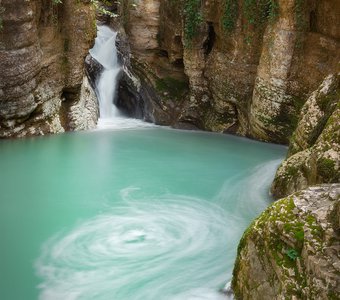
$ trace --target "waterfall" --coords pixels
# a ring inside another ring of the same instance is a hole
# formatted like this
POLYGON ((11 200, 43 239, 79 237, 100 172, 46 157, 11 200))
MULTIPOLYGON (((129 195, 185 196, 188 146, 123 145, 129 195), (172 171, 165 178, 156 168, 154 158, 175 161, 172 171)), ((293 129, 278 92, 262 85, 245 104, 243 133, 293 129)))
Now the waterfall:
POLYGON ((91 56, 99 62, 103 66, 103 70, 96 83, 96 93, 99 103, 99 108, 100 116, 97 127, 99 129, 119 129, 147 127, 153 127, 154 125, 150 123, 147 123, 141 120, 124 117, 115 105, 115 98, 117 95, 117 90, 118 76, 121 70, 121 67, 118 62, 117 51, 115 43, 117 32, 115 32, 107 26, 97 26, 97 35, 94 46, 90 51, 91 56))
POLYGON ((102 73, 96 83, 96 92, 99 102, 99 107, 100 115, 99 124, 104 123, 108 123, 116 117, 120 116, 119 110, 117 108, 114 104, 114 99, 116 95, 117 82, 117 78, 121 68, 118 62, 117 55, 117 50, 115 44, 117 33, 106 26, 98 26, 97 38, 95 40, 95 45, 90 51, 91 56, 97 60, 103 67, 102 73))

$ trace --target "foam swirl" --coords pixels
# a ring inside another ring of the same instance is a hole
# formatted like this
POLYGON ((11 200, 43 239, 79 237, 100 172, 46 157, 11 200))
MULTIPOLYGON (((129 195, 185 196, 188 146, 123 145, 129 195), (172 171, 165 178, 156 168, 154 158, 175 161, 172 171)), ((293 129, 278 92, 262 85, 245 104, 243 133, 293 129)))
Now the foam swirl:
POLYGON ((46 243, 43 252, 36 265, 39 275, 45 279, 40 286, 41 290, 40 299, 183 299, 218 299, 222 296, 216 291, 218 286, 226 280, 233 256, 228 254, 240 234, 237 229, 239 220, 229 215, 221 207, 203 200, 175 195, 169 195, 159 199, 126 201, 108 213, 97 216, 77 226, 65 235, 56 236, 46 243))

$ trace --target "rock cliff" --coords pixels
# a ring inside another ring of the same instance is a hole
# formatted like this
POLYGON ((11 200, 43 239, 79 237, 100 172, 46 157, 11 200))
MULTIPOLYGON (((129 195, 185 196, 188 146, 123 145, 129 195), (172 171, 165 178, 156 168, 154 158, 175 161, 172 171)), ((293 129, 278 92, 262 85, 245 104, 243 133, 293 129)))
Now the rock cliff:
POLYGON ((271 299, 339 299, 340 289, 340 255, 340 184, 331 184, 317 187, 311 187, 276 202, 258 217, 244 234, 238 248, 238 255, 234 270, 232 284, 236 299, 271 299))
POLYGON ((0 137, 17 137, 50 133, 57 133, 66 130, 72 130, 94 126, 90 121, 74 122, 77 114, 82 116, 82 111, 88 106, 96 107, 95 98, 88 97, 80 101, 80 97, 88 87, 84 75, 84 59, 93 41, 95 33, 95 15, 93 7, 87 1, 65 0, 59 4, 54 0, 3 0, 0 2, 1 12, 0 49, 0 137), (82 89, 82 84, 85 79, 85 83, 82 89))
POLYGON ((340 3, 335 0, 320 1, 310 0, 239 1, 233 0, 220 0, 208 1, 190 0, 186 1, 148 0, 140 1, 124 0, 118 8, 121 16, 121 37, 126 48, 127 43, 130 51, 125 67, 134 80, 122 82, 122 85, 136 91, 143 89, 149 91, 138 101, 144 101, 150 108, 156 122, 181 127, 191 127, 220 132, 233 132, 263 140, 288 144, 289 138, 296 126, 300 111, 309 94, 316 89, 327 75, 339 72, 340 46, 340 23, 338 16, 340 12, 340 3))
POLYGON ((292 136, 289 150, 288 157, 279 168, 272 185, 272 193, 277 198, 281 198, 308 186, 323 183, 335 183, 340 182, 340 74, 327 76, 318 89, 311 94, 302 109, 297 128, 292 136))

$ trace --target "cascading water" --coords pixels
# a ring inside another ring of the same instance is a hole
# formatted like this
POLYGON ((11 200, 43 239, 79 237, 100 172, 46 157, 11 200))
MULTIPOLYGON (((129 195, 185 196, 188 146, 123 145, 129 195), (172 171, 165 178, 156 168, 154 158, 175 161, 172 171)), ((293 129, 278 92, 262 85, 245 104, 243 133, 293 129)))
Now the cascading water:
POLYGON ((97 60, 103 67, 103 70, 96 83, 96 92, 99 104, 100 117, 98 121, 98 129, 113 128, 121 129, 124 128, 147 127, 152 126, 152 124, 144 122, 140 120, 124 117, 115 105, 115 98, 117 95, 117 89, 119 73, 121 72, 121 67, 118 61, 117 50, 115 43, 117 32, 115 32, 107 26, 98 26, 97 35, 94 46, 90 51, 91 56, 97 60))
POLYGON ((96 38, 94 47, 90 51, 90 53, 104 68, 97 82, 96 91, 99 102, 100 118, 100 122, 104 122, 112 119, 115 117, 119 116, 119 112, 117 108, 114 104, 117 82, 117 78, 121 68, 118 63, 117 54, 117 50, 115 44, 117 33, 113 31, 108 27, 104 26, 98 26, 97 38, 96 38))

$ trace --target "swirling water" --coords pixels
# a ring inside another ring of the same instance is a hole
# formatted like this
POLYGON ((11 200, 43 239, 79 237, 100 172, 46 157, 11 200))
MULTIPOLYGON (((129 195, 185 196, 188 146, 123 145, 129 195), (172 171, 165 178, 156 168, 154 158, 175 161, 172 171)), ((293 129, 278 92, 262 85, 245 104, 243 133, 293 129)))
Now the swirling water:
POLYGON ((37 299, 47 300, 98 299, 108 300, 159 299, 183 300, 192 299, 228 299, 218 291, 230 280, 238 242, 245 228, 270 202, 268 189, 276 168, 287 150, 283 147, 226 135, 179 131, 156 127, 130 130, 111 130, 69 134, 12 141, 0 141, 0 163, 2 171, 0 175, 1 200, 0 205, 0 299, 6 300, 37 299))

